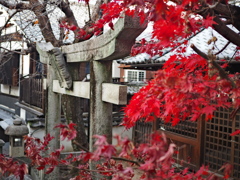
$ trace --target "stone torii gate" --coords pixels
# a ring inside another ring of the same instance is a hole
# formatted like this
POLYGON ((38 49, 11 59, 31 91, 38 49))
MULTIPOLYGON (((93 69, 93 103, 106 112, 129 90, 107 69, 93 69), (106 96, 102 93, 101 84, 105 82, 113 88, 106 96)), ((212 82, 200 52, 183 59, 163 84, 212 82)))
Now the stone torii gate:
MULTIPOLYGON (((140 24, 139 19, 125 16, 119 19, 114 26, 114 30, 110 30, 103 34, 93 39, 70 45, 63 46, 60 48, 55 48, 49 43, 37 43, 37 49, 40 55, 40 61, 48 65, 48 77, 47 81, 48 93, 48 106, 46 114, 46 132, 58 137, 58 130, 53 133, 52 129, 55 125, 60 123, 61 102, 59 94, 65 94, 67 95, 90 99, 90 137, 94 134, 107 135, 108 140, 111 144, 112 136, 112 104, 122 105, 127 103, 127 87, 122 85, 112 84, 112 61, 129 55, 132 46, 135 42, 136 37, 140 35, 142 31, 146 28, 146 24, 140 24), (86 62, 90 62, 90 82, 72 81, 67 71, 64 59, 66 60, 66 63, 86 62)), ((50 145, 55 149, 59 147, 59 141, 57 140, 50 145)), ((90 138, 90 151, 93 151, 93 140, 90 138)))

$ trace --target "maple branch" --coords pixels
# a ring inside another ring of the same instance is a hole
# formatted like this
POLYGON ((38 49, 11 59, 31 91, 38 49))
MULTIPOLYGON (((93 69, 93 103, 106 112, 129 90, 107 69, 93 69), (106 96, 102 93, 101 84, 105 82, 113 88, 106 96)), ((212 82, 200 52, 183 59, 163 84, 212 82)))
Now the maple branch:
POLYGON ((6 27, 8 23, 15 14, 19 12, 19 10, 17 10, 12 14, 10 15, 5 23, 0 29, 0 35, 2 31, 5 27, 6 27))
MULTIPOLYGON (((139 162, 132 160, 127 159, 119 157, 112 156, 111 159, 118 160, 119 160, 132 163, 138 165, 136 166, 140 166, 139 162)), ((73 141, 73 143, 80 147, 82 149, 87 152, 91 152, 90 151, 77 142, 75 141, 73 141)), ((101 157, 103 157, 102 155, 101 157)))
POLYGON ((73 143, 77 145, 78 147, 79 145, 79 148, 87 152, 91 152, 86 148, 81 145, 81 144, 74 140, 73 143))
MULTIPOLYGON (((203 4, 203 8, 199 11, 195 13, 197 13, 205 18, 209 17, 207 16, 211 16, 213 17, 213 21, 214 21, 217 23, 212 25, 214 29, 215 30, 225 38, 234 44, 238 46, 240 46, 240 37, 238 33, 237 33, 226 25, 218 16, 218 14, 222 14, 219 12, 220 13, 214 12, 217 10, 213 9, 215 8, 222 4, 220 2, 219 5, 215 5, 217 6, 212 9, 207 4, 203 4)), ((240 14, 238 12, 233 18, 230 10, 230 18, 231 16, 233 21, 234 21, 233 25, 239 30, 240 30, 240 24, 237 24, 240 14), (235 21, 233 20, 237 19, 237 21, 235 21)), ((237 11, 238 10, 234 5, 235 11, 237 11)), ((227 5, 226 8, 228 8, 227 5)), ((229 9, 228 10, 229 12, 229 9)), ((228 14, 229 16, 229 13, 228 14)))
POLYGON ((240 23, 238 19, 239 19, 240 13, 240 7, 229 4, 225 4, 217 2, 214 6, 210 6, 210 7, 214 12, 218 14, 223 15, 230 17, 233 25, 239 30, 240 30, 240 23))
POLYGON ((236 85, 233 80, 230 79, 228 75, 224 70, 217 62, 210 58, 209 57, 209 56, 204 53, 200 50, 193 44, 191 44, 191 48, 199 55, 208 61, 208 60, 211 61, 212 65, 218 70, 219 74, 222 79, 226 79, 226 80, 230 81, 233 88, 236 88, 236 85))
POLYGON ((78 35, 78 31, 77 31, 79 28, 77 21, 74 15, 72 10, 71 10, 69 1, 67 0, 65 1, 67 2, 61 1, 58 5, 58 7, 62 10, 66 17, 67 21, 69 25, 75 25, 73 26, 77 27, 75 31, 73 31, 73 32, 75 36, 75 40, 74 42, 78 42, 78 40, 76 38, 78 35))
POLYGON ((216 55, 220 54, 223 50, 224 52, 224 50, 230 43, 230 42, 229 40, 227 44, 226 42, 226 44, 221 50, 214 54, 216 55))
POLYGON ((234 109, 231 113, 229 117, 231 119, 233 119, 236 115, 240 109, 240 107, 238 107, 234 109))
POLYGON ((140 166, 139 162, 132 160, 127 159, 119 157, 112 156, 111 159, 118 160, 119 160, 132 163, 138 166, 140 166))
POLYGON ((220 168, 217 170, 216 170, 210 174, 209 175, 206 179, 212 179, 210 178, 216 174, 218 173, 216 172, 220 172, 228 166, 228 164, 223 165, 221 168, 220 168))
POLYGON ((88 2, 87 5, 88 11, 89 21, 92 21, 91 12, 90 6, 88 2))

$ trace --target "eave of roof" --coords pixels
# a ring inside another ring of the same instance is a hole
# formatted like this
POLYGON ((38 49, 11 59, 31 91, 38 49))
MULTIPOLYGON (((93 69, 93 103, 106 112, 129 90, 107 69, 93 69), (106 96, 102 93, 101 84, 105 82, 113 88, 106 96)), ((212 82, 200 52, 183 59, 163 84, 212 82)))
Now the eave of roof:
MULTIPOLYGON (((192 44, 193 44, 204 53, 208 54, 208 51, 211 50, 213 54, 214 54, 220 51, 228 42, 227 40, 214 30, 212 28, 208 28, 202 30, 198 33, 189 38, 188 44, 186 50, 186 52, 182 53, 181 54, 181 55, 188 56, 192 54, 196 54, 190 46, 192 44), (213 43, 209 43, 209 41, 212 37, 216 37, 217 41, 213 43)), ((133 57, 128 57, 122 60, 117 61, 121 64, 131 65, 133 67, 144 67, 144 68, 161 65, 162 64, 168 60, 170 56, 175 55, 180 55, 180 53, 176 51, 180 48, 179 47, 183 47, 185 45, 180 45, 178 48, 166 49, 165 53, 161 56, 155 56, 151 57, 150 55, 146 53, 142 53, 137 55, 133 57)), ((218 60, 219 59, 229 59, 233 58, 236 50, 236 45, 230 43, 222 52, 217 55, 218 60)), ((232 29, 237 30, 233 28, 232 26, 232 29)))

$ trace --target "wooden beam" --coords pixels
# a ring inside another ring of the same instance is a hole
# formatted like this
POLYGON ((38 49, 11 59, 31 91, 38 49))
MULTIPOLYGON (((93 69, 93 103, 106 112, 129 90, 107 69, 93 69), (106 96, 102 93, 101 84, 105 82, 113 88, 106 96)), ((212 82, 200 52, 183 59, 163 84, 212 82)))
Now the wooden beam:
MULTIPOLYGON (((102 101, 118 105, 123 105, 127 104, 127 86, 123 85, 114 84, 108 83, 103 83, 102 86, 102 101)), ((54 80, 53 83, 53 92, 63 94, 67 94, 67 95, 79 97, 89 99, 90 97, 90 83, 88 82, 74 81, 73 84, 73 90, 68 90, 64 88, 61 88, 58 80, 54 80)))

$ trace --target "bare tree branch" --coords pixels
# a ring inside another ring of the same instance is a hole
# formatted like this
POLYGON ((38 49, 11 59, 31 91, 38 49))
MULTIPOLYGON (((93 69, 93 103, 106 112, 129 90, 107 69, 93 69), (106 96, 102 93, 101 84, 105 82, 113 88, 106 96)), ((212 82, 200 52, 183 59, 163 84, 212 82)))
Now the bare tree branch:
POLYGON ((97 0, 95 6, 94 6, 91 20, 94 22, 99 19, 101 18, 102 14, 101 13, 101 9, 100 8, 103 3, 106 3, 110 1, 108 0, 97 0))
POLYGON ((10 4, 8 0, 0 0, 0 4, 10 9, 25 10, 30 10, 31 8, 31 6, 27 3, 17 3, 15 4, 11 3, 10 4))
POLYGON ((213 20, 218 24, 214 24, 213 26, 215 30, 228 40, 232 42, 234 44, 238 46, 240 46, 240 38, 239 34, 235 32, 231 29, 225 24, 217 17, 213 17, 215 18, 213 20))
POLYGON ((35 14, 38 20, 40 29, 41 29, 42 34, 47 42, 51 42, 53 45, 53 46, 57 47, 61 46, 62 43, 58 40, 56 38, 53 32, 53 30, 51 26, 49 18, 46 12, 46 4, 42 4, 38 1, 40 0, 30 0, 30 4, 32 8, 33 13, 35 14))
MULTIPOLYGON (((240 46, 240 38, 239 34, 234 31, 225 24, 218 16, 219 15, 215 13, 214 8, 216 8, 220 5, 222 5, 222 3, 218 3, 214 6, 212 6, 212 7, 207 4, 203 2, 202 10, 201 8, 197 13, 205 18, 207 18, 209 15, 215 18, 212 19, 218 24, 213 24, 213 28, 220 34, 225 38, 234 44, 238 46, 240 46)), ((231 17, 232 16, 231 11, 228 10, 229 13, 227 14, 231 17)), ((240 27, 239 28, 240 30, 240 27)))
MULTIPOLYGON (((123 161, 132 163, 138 165, 136 166, 140 166, 140 162, 128 159, 114 156, 112 156, 111 159, 123 161)), ((73 142, 83 150, 87 152, 91 152, 89 150, 84 147, 79 143, 75 141, 73 142)))
POLYGON ((0 26, 0 34, 1 34, 3 29, 6 28, 7 25, 13 16, 17 14, 16 13, 20 12, 17 10, 12 14, 10 15, 5 23, 1 28, 0 26))
POLYGON ((67 20, 68 18, 68 23, 71 25, 76 25, 74 26, 78 27, 78 24, 76 19, 73 13, 73 12, 70 7, 70 4, 67 0, 66 2, 62 1, 58 4, 58 7, 63 11, 66 16, 67 20))
POLYGON ((77 28, 74 32, 75 38, 75 40, 78 34, 79 27, 76 19, 74 15, 72 10, 71 10, 69 1, 67 0, 65 1, 67 2, 61 1, 58 5, 58 6, 63 12, 66 16, 67 21, 69 25, 73 25, 77 27, 77 28))
POLYGON ((230 41, 228 41, 222 49, 216 53, 214 54, 217 55, 224 51, 230 43, 230 41))
POLYGON ((11 52, 22 55, 26 55, 26 52, 22 52, 11 50, 8 49, 1 46, 0 47, 0 48, 5 50, 9 52, 11 52))
POLYGON ((211 9, 214 10, 214 13, 220 15, 224 15, 230 18, 233 25, 239 30, 240 30, 240 24, 239 20, 240 16, 240 7, 228 4, 219 3, 218 1, 214 7, 213 5, 211 9))

